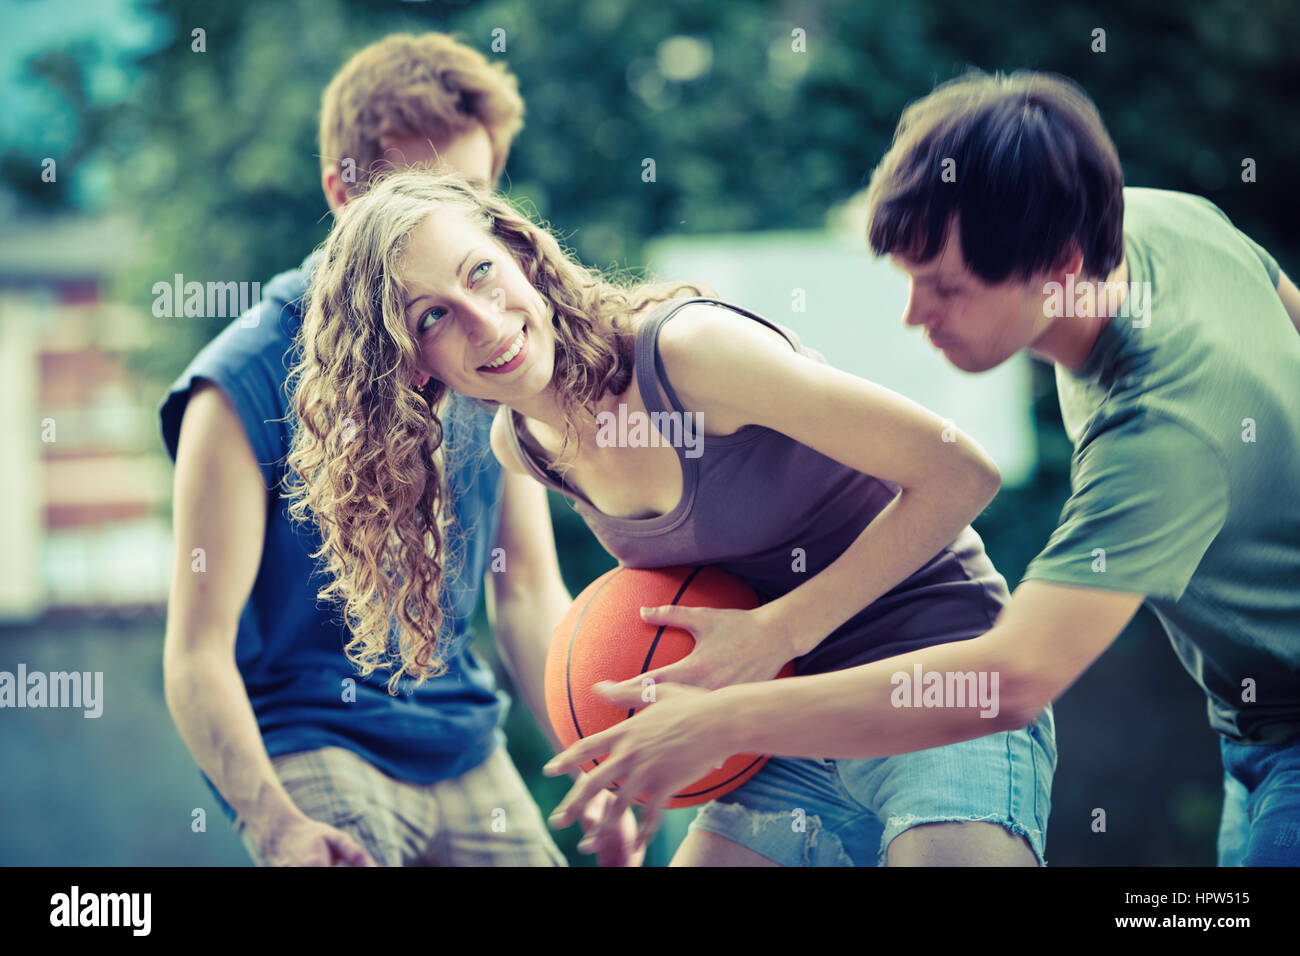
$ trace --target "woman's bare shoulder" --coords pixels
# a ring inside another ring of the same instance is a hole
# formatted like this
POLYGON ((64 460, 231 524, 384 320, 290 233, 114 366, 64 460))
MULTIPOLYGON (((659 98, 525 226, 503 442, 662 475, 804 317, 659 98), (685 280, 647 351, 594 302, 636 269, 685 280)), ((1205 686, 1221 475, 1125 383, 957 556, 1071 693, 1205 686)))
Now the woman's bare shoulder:
POLYGON ((731 362, 735 360, 737 351, 746 352, 754 348, 778 347, 784 352, 790 351, 790 345, 780 333, 768 326, 717 302, 709 301, 694 301, 683 305, 663 327, 659 335, 660 352, 665 361, 684 361, 707 368, 720 361, 731 362))
POLYGON ((521 474, 530 474, 518 453, 515 442, 511 440, 510 432, 514 427, 510 417, 510 408, 503 404, 497 408, 490 430, 490 444, 495 456, 505 470, 521 474))

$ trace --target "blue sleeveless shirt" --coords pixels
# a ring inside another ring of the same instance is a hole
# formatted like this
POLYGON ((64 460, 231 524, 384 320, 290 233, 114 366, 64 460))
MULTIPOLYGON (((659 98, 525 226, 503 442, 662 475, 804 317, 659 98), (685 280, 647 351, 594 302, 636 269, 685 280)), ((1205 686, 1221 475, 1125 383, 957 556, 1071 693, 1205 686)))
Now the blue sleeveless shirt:
MULTIPOLYGON (((392 777, 423 784, 458 777, 482 763, 505 738, 500 730, 510 699, 466 646, 496 528, 502 473, 489 447, 490 413, 474 402, 454 395, 444 418, 448 479, 455 518, 453 549, 456 557, 445 570, 443 638, 451 649, 447 673, 416 688, 405 679, 397 697, 387 693, 385 670, 361 678, 342 650, 351 636, 339 605, 318 604, 316 594, 326 581, 310 554, 322 545, 318 530, 290 521, 281 485, 292 435, 286 379, 300 352, 296 343, 311 266, 310 258, 298 269, 280 274, 266 285, 262 301, 228 326, 199 353, 172 386, 160 408, 163 439, 174 462, 185 408, 197 378, 218 384, 237 411, 268 487, 266 529, 261 561, 250 598, 240 616, 234 654, 269 756, 333 745, 347 748, 392 777)), ((226 816, 233 821, 236 813, 203 774, 226 816)), ((175 560, 191 560, 184 546, 175 560)))

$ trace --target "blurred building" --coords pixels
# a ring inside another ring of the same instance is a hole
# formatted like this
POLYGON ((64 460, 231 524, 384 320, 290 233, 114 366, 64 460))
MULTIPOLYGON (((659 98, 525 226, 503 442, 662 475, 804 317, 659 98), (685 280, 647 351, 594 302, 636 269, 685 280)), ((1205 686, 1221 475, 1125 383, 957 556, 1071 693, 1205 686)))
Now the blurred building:
POLYGON ((127 222, 70 217, 12 222, 0 229, 0 408, 0 447, 5 448, 6 466, 0 470, 0 620, 29 620, 54 609, 159 608, 166 602, 171 546, 168 516, 170 468, 156 435, 156 402, 162 388, 132 372, 128 357, 144 345, 150 333, 147 313, 109 302, 110 280, 129 263, 136 243, 127 222))

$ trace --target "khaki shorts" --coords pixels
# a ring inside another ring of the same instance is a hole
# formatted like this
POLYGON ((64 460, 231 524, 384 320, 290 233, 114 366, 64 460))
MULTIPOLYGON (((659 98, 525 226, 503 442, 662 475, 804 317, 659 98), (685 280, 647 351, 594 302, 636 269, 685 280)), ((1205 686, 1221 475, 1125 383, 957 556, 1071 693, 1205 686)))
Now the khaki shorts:
MULTIPOLYGON (((350 750, 335 746, 274 756, 271 763, 293 802, 306 816, 342 830, 363 846, 380 866, 567 866, 505 747, 499 745, 483 763, 459 777, 430 784, 416 784, 392 778, 350 750)), ((237 816, 233 826, 257 866, 266 864, 244 820, 237 816)))

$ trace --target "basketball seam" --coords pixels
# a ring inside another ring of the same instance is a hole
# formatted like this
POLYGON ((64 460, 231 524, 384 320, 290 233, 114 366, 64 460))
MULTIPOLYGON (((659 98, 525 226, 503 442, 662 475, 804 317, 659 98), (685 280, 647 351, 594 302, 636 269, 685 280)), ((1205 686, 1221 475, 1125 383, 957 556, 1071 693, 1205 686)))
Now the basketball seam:
MULTIPOLYGON (((565 687, 572 722, 580 740, 585 738, 579 723, 572 694, 572 656, 577 637, 586 614, 598 596, 625 568, 620 567, 593 593, 580 613, 570 636, 565 668, 565 687)), ((730 777, 702 790, 673 794, 670 800, 687 799, 705 795, 727 785, 750 772, 768 758, 760 755, 730 777)), ((704 567, 693 567, 671 602, 671 606, 676 606, 695 578, 703 571, 704 567)), ((647 670, 667 625, 660 625, 657 630, 649 651, 642 665, 642 673, 647 670)), ((612 782, 609 789, 616 790, 620 789, 617 782, 612 782)), ((628 718, 635 715, 635 708, 629 708, 628 718)), ((594 766, 600 766, 599 758, 592 757, 594 766)))
MULTIPOLYGON (((619 568, 593 593, 579 615, 572 632, 566 657, 565 684, 571 717, 575 729, 580 740, 585 737, 580 727, 572 694, 572 681, 571 677, 572 663, 572 656, 576 639, 587 611, 592 605, 598 595, 624 570, 619 568)), ((593 757, 593 761, 598 767, 599 761, 593 757)))
POLYGON ((768 759, 766 755, 760 755, 735 774, 723 781, 718 782, 703 790, 673 794, 673 799, 696 797, 709 793, 732 782, 747 773, 758 764, 768 759))
MULTIPOLYGON (((656 632, 642 666, 642 673, 650 669, 650 665, 667 625, 660 625, 656 632)), ((671 606, 676 606, 690 585, 703 568, 697 568, 692 569, 685 579, 671 602, 671 606)), ((628 719, 633 716, 636 708, 634 707, 628 710, 628 719)))

